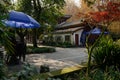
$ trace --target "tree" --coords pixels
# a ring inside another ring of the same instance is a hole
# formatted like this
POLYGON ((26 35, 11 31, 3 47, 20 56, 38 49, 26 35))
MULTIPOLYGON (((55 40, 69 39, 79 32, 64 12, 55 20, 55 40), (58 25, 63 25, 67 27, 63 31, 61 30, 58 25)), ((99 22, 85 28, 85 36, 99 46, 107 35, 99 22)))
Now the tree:
POLYGON ((106 4, 110 1, 115 2, 120 2, 119 0, 84 0, 87 4, 88 6, 97 5, 98 8, 98 5, 102 5, 102 6, 106 4))
POLYGON ((8 50, 9 53, 13 53, 13 49, 12 45, 14 45, 10 42, 8 34, 10 34, 4 29, 6 29, 2 23, 1 20, 5 19, 7 16, 8 8, 10 4, 10 1, 8 0, 1 0, 0 3, 0 45, 4 46, 7 52, 8 50))
MULTIPOLYGON (((93 44, 90 48, 88 44, 86 44, 86 45, 88 52, 88 66, 87 73, 88 75, 90 71, 91 59, 92 52, 94 48, 97 44, 100 39, 104 33, 105 28, 106 28, 112 23, 110 22, 116 21, 120 21, 120 1, 119 3, 111 2, 112 1, 108 2, 106 6, 104 5, 105 6, 101 6, 101 10, 97 12, 90 12, 89 14, 89 18, 87 18, 87 22, 90 23, 97 25, 101 24, 102 26, 103 24, 103 31, 99 37, 94 44, 93 44)), ((88 42, 88 38, 86 42, 87 43, 88 42)))
POLYGON ((98 23, 103 22, 108 23, 109 22, 116 21, 120 20, 120 8, 119 10, 120 6, 120 3, 118 3, 108 2, 106 6, 103 7, 101 6, 103 10, 103 11, 96 12, 90 13, 91 16, 94 21, 98 23))
MULTIPOLYGON (((25 12, 29 14, 35 18, 39 23, 40 21, 41 26, 46 25, 50 25, 52 28, 54 24, 55 25, 57 22, 58 17, 61 15, 61 11, 60 11, 62 8, 64 4, 64 0, 18 0, 19 5, 22 5, 18 7, 18 10, 25 12)), ((34 34, 33 39, 33 43, 34 47, 37 47, 37 43, 36 40, 37 36, 36 36, 38 31, 37 29, 33 29, 33 36, 34 34)))

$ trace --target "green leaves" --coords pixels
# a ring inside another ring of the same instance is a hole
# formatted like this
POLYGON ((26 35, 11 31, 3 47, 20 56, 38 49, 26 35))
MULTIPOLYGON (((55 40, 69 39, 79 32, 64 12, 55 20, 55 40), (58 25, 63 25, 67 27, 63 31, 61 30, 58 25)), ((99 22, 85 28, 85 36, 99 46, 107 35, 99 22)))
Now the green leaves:
POLYGON ((58 9, 55 8, 57 7, 52 7, 54 6, 51 7, 47 9, 45 9, 42 11, 40 17, 41 15, 40 20, 41 20, 50 25, 51 25, 51 26, 56 24, 57 23, 57 19, 62 15, 58 9))
POLYGON ((6 32, 0 28, 0 44, 1 44, 5 47, 6 51, 10 52, 8 53, 13 53, 13 49, 12 45, 13 45, 10 40, 8 35, 7 32, 6 32))
MULTIPOLYGON (((62 15, 61 10, 63 8, 65 1, 63 0, 18 0, 17 4, 18 2, 17 10, 24 12, 28 14, 34 18, 39 22, 40 22, 41 26, 41 28, 37 30, 41 31, 39 32, 41 33, 45 33, 45 32, 47 28, 44 27, 49 27, 49 26, 54 29, 54 27, 57 23, 58 16, 59 17, 62 15), (41 29, 42 27, 42 31, 41 29)), ((35 37, 34 37, 33 41, 35 43, 33 43, 35 46, 37 42, 36 41, 35 37)), ((36 35, 34 31, 33 34, 35 36, 35 35, 39 36, 40 34, 38 35, 37 33, 36 35)))
POLYGON ((103 37, 98 44, 98 46, 94 48, 93 53, 93 58, 96 64, 101 67, 104 68, 107 66, 113 66, 111 65, 115 66, 120 67, 119 63, 120 64, 119 56, 120 58, 120 46, 116 45, 114 41, 113 43, 113 40, 111 38, 107 37, 103 37))
POLYGON ((33 7, 32 8, 32 4, 31 0, 18 0, 16 8, 18 10, 26 13, 30 15, 31 15, 33 7))

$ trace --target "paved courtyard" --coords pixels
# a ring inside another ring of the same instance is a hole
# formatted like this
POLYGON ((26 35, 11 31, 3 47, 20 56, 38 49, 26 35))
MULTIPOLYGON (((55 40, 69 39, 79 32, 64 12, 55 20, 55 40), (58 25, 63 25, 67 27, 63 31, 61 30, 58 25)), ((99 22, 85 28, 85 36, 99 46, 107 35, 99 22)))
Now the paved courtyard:
POLYGON ((59 69, 72 66, 78 65, 82 63, 87 61, 87 56, 86 49, 84 48, 58 48, 57 46, 56 50, 57 51, 53 53, 49 53, 35 54, 30 54, 26 56, 26 61, 31 64, 34 65, 39 68, 41 64, 42 65, 49 65, 50 69, 52 70, 59 69))

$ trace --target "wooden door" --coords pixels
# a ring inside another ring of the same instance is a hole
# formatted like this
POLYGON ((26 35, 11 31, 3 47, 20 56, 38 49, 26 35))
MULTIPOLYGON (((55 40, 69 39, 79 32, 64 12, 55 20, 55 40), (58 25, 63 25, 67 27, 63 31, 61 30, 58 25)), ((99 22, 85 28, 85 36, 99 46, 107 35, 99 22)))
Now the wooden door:
POLYGON ((79 35, 77 34, 75 34, 75 45, 79 46, 77 45, 79 45, 79 35))

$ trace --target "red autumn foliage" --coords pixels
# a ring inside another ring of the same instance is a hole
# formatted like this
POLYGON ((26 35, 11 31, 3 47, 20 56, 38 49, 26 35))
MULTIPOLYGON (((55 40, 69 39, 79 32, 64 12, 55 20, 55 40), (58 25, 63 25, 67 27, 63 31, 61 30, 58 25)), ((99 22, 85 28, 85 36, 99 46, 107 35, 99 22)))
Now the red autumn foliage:
POLYGON ((90 15, 92 19, 96 22, 102 22, 103 20, 106 21, 104 20, 109 20, 109 18, 110 18, 108 14, 110 14, 106 11, 101 11, 103 12, 91 12, 90 15))
POLYGON ((112 21, 116 21, 120 20, 120 2, 116 3, 112 2, 108 2, 106 6, 105 6, 103 11, 93 12, 91 12, 89 13, 92 19, 93 21, 94 19, 94 21, 99 23, 100 22, 106 22, 110 21, 108 22, 112 21))

